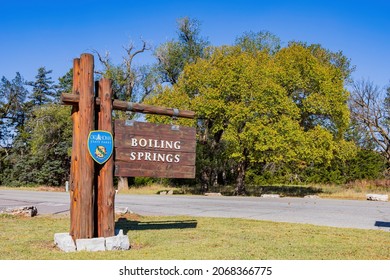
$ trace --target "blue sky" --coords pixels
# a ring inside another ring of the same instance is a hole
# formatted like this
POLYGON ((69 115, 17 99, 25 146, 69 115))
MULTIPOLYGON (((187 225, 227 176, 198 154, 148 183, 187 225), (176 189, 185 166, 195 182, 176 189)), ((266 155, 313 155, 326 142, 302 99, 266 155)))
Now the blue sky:
MULTIPOLYGON (((53 72, 52 76, 55 80, 66 73, 72 66, 72 61, 82 53, 96 50, 102 53, 110 51, 114 63, 120 63, 124 52, 123 47, 132 42, 137 46, 141 46, 141 37, 154 47, 176 37, 176 19, 187 16, 198 19, 201 23, 202 35, 208 39, 212 45, 233 44, 237 36, 247 31, 269 31, 279 37, 285 44, 292 40, 319 44, 332 51, 342 51, 357 68, 352 77, 369 79, 382 88, 390 83, 390 1, 371 0, 365 1, 338 0, 318 1, 293 1, 277 0, 273 1, 233 0, 196 1, 116 0, 104 1, 96 0, 22 1, 0 1, 0 77, 4 76, 9 79, 13 79, 18 71, 27 80, 33 80, 39 67, 44 66, 53 72)), ((154 61, 151 54, 141 54, 137 60, 137 64, 150 63, 154 61)))

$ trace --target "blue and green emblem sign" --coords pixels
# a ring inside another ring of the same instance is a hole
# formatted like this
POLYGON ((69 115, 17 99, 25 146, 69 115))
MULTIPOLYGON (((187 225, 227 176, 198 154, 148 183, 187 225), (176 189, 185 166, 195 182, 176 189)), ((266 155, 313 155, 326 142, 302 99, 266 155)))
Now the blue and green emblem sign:
POLYGON ((92 131, 89 133, 88 142, 88 148, 89 152, 92 157, 97 163, 102 164, 106 162, 109 159, 113 152, 113 137, 111 133, 107 131, 95 130, 97 131, 92 131))

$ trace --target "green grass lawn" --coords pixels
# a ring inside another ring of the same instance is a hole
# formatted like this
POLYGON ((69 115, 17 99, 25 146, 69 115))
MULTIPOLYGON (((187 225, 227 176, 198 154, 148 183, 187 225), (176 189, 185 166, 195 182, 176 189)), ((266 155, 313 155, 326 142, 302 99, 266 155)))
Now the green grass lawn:
POLYGON ((130 237, 131 249, 127 251, 95 252, 82 252, 66 253, 53 246, 54 233, 69 232, 69 216, 62 215, 56 216, 40 216, 29 218, 6 215, 0 215, 0 260, 31 260, 54 259, 58 260, 75 259, 84 259, 93 260, 97 259, 142 260, 251 260, 259 259, 274 260, 318 260, 322 259, 345 260, 390 260, 390 232, 375 230, 344 229, 328 227, 286 223, 280 223, 240 219, 175 217, 142 217, 135 215, 125 215, 117 218, 116 226, 122 229, 130 237))

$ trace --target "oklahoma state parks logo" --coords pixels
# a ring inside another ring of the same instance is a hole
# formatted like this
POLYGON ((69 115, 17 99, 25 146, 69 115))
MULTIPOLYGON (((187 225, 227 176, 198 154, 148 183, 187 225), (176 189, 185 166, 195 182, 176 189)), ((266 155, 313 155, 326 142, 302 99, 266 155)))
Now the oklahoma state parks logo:
POLYGON ((88 142, 88 150, 91 156, 97 163, 102 164, 106 162, 111 156, 113 152, 113 137, 111 133, 107 131, 95 130, 97 131, 92 131, 89 133, 88 142))

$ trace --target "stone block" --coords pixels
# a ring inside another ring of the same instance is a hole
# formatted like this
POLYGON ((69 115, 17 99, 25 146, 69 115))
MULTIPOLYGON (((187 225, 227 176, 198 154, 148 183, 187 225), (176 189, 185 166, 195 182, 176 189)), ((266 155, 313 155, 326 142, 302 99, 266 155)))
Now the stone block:
POLYGON ((106 250, 129 250, 130 248, 130 242, 128 236, 123 234, 123 230, 120 230, 118 234, 118 235, 111 237, 107 237, 106 240, 106 250))
POLYGON ((57 247, 63 251, 68 252, 75 252, 76 250, 76 246, 72 238, 69 234, 70 233, 55 233, 54 236, 54 242, 57 247))
POLYGON ((104 238, 105 237, 82 239, 77 239, 75 243, 69 233, 56 233, 54 236, 54 242, 57 247, 63 251, 67 252, 84 251, 88 251, 92 252, 114 250, 130 250, 130 242, 128 236, 123 234, 123 230, 118 230, 116 236, 104 238))
POLYGON ((305 196, 304 197, 304 198, 311 199, 319 199, 321 198, 317 195, 307 195, 305 196))
POLYGON ((280 198, 280 195, 278 194, 262 194, 261 197, 264 198, 280 198))
POLYGON ((221 193, 207 192, 209 193, 204 193, 205 196, 222 196, 222 194, 221 193))
MULTIPOLYGON (((124 214, 129 213, 129 211, 128 207, 115 207, 115 214, 124 214)), ((131 214, 131 211, 130 212, 131 214)))
POLYGON ((5 213, 12 215, 18 215, 22 216, 33 217, 37 215, 38 213, 37 207, 33 206, 22 206, 24 207, 11 208, 7 208, 5 211, 5 213))
POLYGON ((99 238, 79 239, 76 240, 76 245, 77 251, 89 251, 93 252, 100 251, 105 251, 105 238, 103 237, 99 237, 99 238))
POLYGON ((367 194, 366 196, 367 200, 376 201, 384 201, 384 202, 388 201, 388 195, 376 194, 367 194))

